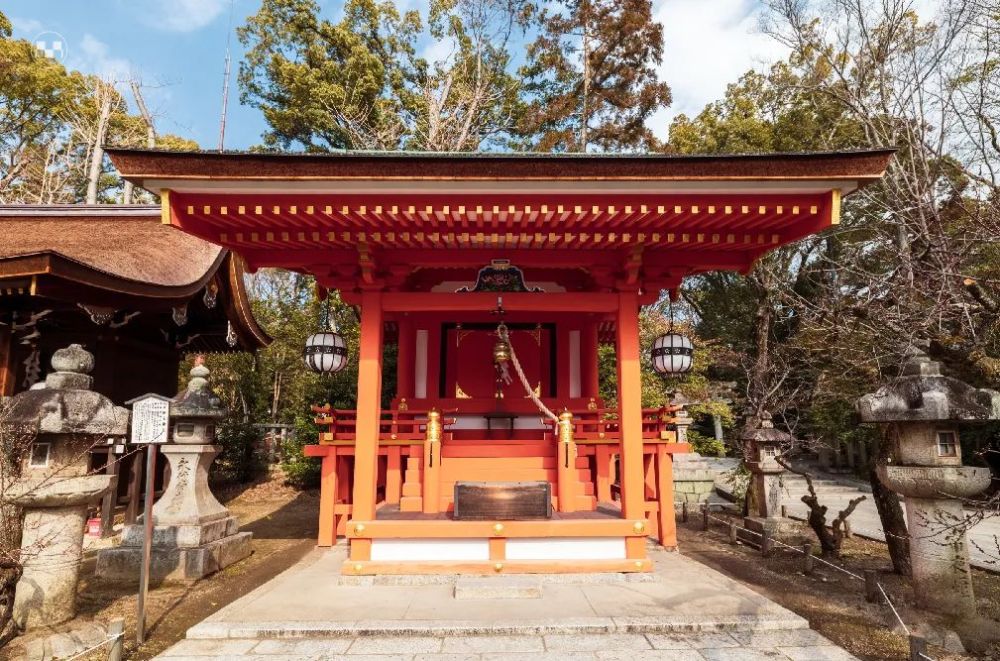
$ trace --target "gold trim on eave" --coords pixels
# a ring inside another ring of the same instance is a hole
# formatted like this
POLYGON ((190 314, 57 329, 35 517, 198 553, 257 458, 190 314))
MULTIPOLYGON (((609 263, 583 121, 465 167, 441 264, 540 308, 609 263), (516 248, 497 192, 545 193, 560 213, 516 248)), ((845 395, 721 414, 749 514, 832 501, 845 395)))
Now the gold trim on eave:
POLYGON ((160 194, 161 202, 161 223, 165 225, 171 225, 170 203, 169 201, 170 189, 162 189, 160 194))

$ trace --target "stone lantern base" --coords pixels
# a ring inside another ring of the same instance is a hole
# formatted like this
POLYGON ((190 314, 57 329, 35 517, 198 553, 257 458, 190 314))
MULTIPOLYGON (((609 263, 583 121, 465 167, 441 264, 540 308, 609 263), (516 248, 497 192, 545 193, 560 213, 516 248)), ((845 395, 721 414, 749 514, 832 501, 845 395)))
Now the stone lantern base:
POLYGON ((775 517, 761 517, 749 516, 743 518, 743 528, 737 531, 738 539, 747 545, 756 548, 760 548, 765 534, 772 540, 776 539, 780 535, 782 524, 782 519, 775 517))
MULTIPOLYGON (((251 552, 252 533, 239 531, 239 522, 213 496, 208 486, 208 470, 218 450, 216 446, 201 444, 164 445, 161 450, 171 465, 171 478, 164 492, 153 508, 153 531, 150 578, 153 583, 195 581, 248 557, 251 552)), ((141 521, 125 528, 120 546, 99 551, 95 575, 107 581, 134 581, 138 579, 145 531, 141 521)))
MULTIPOLYGON (((228 516, 217 521, 196 525, 184 525, 154 526, 150 568, 151 583, 187 582, 198 580, 250 556, 252 533, 238 531, 239 525, 235 517, 228 516)), ((121 546, 100 551, 97 561, 96 575, 103 580, 131 582, 138 580, 142 556, 144 526, 140 523, 125 527, 121 546)))

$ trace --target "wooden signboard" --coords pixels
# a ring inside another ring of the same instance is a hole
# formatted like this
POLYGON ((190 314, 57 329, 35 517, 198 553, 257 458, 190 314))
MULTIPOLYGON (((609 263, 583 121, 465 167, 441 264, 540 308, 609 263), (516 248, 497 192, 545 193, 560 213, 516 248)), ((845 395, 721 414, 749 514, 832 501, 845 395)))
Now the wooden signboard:
POLYGON ((164 443, 168 441, 170 400, 162 396, 153 394, 148 394, 132 400, 127 403, 132 404, 131 434, 131 442, 137 444, 164 443))

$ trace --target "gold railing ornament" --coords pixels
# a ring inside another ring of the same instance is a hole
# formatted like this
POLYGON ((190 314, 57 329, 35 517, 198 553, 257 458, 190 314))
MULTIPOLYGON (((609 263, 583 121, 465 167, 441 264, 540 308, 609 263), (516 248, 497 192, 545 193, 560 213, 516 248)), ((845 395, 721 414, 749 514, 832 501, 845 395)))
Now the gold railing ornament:
POLYGON ((564 409, 559 415, 558 425, 559 433, 559 439, 561 443, 574 443, 574 432, 573 415, 568 409, 564 409))
POLYGON ((428 419, 426 429, 426 443, 440 443, 443 435, 443 426, 440 413, 435 407, 428 412, 428 419))
POLYGON ((441 443, 443 435, 443 422, 440 413, 435 407, 428 412, 427 419, 425 441, 424 445, 425 465, 422 488, 423 508, 423 513, 438 513, 440 509, 440 479, 441 443))
POLYGON ((560 512, 570 512, 575 510, 576 506, 577 489, 578 479, 574 474, 577 454, 574 439, 574 426, 572 413, 565 408, 558 416, 558 444, 557 485, 558 507, 560 512))

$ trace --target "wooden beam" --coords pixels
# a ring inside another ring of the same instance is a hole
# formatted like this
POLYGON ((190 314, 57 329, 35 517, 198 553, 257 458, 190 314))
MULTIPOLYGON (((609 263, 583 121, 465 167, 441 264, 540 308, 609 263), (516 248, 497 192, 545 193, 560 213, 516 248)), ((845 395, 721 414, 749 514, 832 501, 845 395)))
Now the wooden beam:
POLYGON ((529 311, 566 312, 587 312, 604 313, 616 311, 618 304, 618 296, 612 293, 494 293, 478 292, 456 293, 401 292, 382 294, 382 303, 384 312, 400 312, 419 311, 423 312, 480 311, 490 311, 496 308, 498 295, 502 297, 504 309, 509 312, 529 311))

